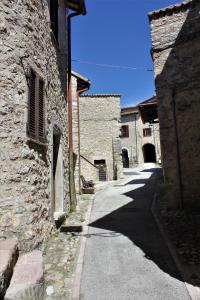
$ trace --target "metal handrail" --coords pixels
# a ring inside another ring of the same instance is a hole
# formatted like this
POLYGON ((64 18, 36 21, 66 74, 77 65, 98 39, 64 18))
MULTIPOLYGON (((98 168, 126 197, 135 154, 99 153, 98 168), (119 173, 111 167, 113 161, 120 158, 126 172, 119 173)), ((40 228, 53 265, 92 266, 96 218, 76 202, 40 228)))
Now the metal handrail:
POLYGON ((82 158, 95 168, 99 170, 99 169, 100 168, 95 165, 82 155, 80 154, 81 159, 82 158))

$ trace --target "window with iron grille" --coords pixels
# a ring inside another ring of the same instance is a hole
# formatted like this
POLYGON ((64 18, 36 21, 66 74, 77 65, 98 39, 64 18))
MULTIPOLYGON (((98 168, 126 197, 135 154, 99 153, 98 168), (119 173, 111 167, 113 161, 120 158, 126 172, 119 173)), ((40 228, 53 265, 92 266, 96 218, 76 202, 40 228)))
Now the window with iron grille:
POLYGON ((129 137, 129 126, 128 125, 124 125, 122 126, 121 127, 121 138, 128 137, 129 137))
POLYGON ((28 117, 27 132, 29 137, 37 141, 41 142, 45 142, 45 102, 44 95, 45 87, 44 80, 32 69, 31 68, 30 73, 29 89, 28 110, 28 117))
POLYGON ((152 135, 151 130, 151 128, 147 128, 143 129, 143 136, 146 137, 151 136, 152 135))
POLYGON ((51 25, 51 29, 57 42, 58 42, 58 0, 50 0, 50 15, 51 25))

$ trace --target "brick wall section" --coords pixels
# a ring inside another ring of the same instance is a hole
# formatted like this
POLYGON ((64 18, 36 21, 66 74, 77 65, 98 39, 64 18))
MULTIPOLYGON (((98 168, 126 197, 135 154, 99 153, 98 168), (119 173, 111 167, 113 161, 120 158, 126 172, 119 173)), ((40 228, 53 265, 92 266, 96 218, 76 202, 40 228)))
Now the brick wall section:
POLYGON ((199 187, 200 183, 200 137, 199 133, 200 123, 199 113, 200 109, 200 87, 199 83, 200 67, 200 13, 200 5, 199 1, 191 1, 188 5, 183 5, 179 8, 167 13, 158 14, 150 17, 153 56, 154 62, 157 97, 158 101, 158 110, 160 122, 160 126, 162 153, 163 165, 165 180, 165 196, 169 207, 176 208, 180 207, 182 201, 184 206, 196 207, 200 205, 200 191, 199 187))
POLYGON ((127 125, 129 129, 129 137, 125 137, 121 138, 122 149, 123 148, 124 148, 128 150, 129 158, 129 167, 132 167, 138 164, 144 164, 143 146, 146 144, 151 144, 155 146, 156 156, 156 160, 157 162, 161 160, 160 139, 159 128, 159 124, 157 124, 151 125, 151 136, 144 137, 143 134, 143 129, 145 128, 149 128, 149 123, 147 123, 143 124, 142 120, 137 109, 136 108, 135 113, 130 113, 127 115, 122 115, 121 118, 121 125, 127 125))
POLYGON ((64 173, 64 209, 68 211, 68 173, 67 168, 68 164, 67 153, 67 111, 65 95, 66 91, 66 68, 65 13, 64 1, 59 0, 59 26, 62 39, 60 39, 60 48, 57 52, 54 39, 50 31, 50 25, 48 5, 46 0, 38 1, 25 0, 21 1, 14 0, 10 1, 2 0, 0 4, 1 66, 0 131, 0 142, 1 146, 0 153, 0 237, 18 236, 20 242, 21 250, 30 250, 42 242, 52 229, 51 213, 51 173, 53 126, 57 125, 62 133, 61 143, 63 155, 64 173), (31 64, 36 66, 44 76, 46 93, 45 100, 47 147, 40 147, 30 143, 26 133, 27 115, 28 88, 25 73, 31 64), (24 56, 28 56, 23 60, 24 70, 20 59, 24 56))
MULTIPOLYGON (((115 171, 118 178, 122 177, 122 167, 121 146, 119 137, 120 131, 120 96, 110 95, 84 95, 80 97, 80 108, 81 154, 92 163, 96 160, 105 159, 107 164, 108 180, 112 180, 116 177, 115 171)), ((98 170, 96 169, 83 159, 81 159, 81 174, 87 179, 98 180, 98 170)))

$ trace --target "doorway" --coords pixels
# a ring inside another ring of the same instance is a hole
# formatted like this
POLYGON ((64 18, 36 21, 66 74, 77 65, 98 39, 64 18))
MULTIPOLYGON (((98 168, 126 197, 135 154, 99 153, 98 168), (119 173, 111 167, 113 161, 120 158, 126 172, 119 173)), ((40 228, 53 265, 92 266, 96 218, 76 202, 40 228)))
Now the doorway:
POLYGON ((98 167, 99 171, 99 181, 107 181, 107 170, 106 161, 103 159, 99 160, 94 160, 94 165, 98 167))
POLYGON ((63 196, 64 198, 63 191, 64 186, 63 183, 63 159, 61 141, 61 134, 59 129, 54 128, 53 133, 53 157, 52 161, 53 177, 53 188, 52 186, 53 200, 54 212, 63 212, 63 196))
POLYGON ((122 150, 122 156, 123 168, 129 168, 129 161, 128 150, 124 148, 122 150))
POLYGON ((145 163, 156 162, 156 157, 155 146, 153 144, 147 143, 149 144, 145 144, 143 147, 143 153, 144 161, 145 163))

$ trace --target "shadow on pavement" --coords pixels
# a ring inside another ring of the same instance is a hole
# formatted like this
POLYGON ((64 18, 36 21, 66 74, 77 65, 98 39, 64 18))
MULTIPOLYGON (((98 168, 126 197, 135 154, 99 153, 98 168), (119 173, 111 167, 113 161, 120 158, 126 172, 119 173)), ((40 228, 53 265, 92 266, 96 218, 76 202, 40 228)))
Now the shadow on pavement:
POLYGON ((135 184, 146 184, 146 183, 148 179, 148 178, 144 179, 135 179, 130 181, 126 183, 126 185, 135 184))
MULTIPOLYGON (((145 184, 143 186, 131 191, 124 193, 124 195, 133 199, 132 201, 98 220, 89 224, 89 226, 103 229, 122 234, 127 237, 144 252, 144 257, 149 260, 151 260, 162 270, 175 278, 182 281, 182 279, 178 272, 170 255, 166 245, 155 222, 150 209, 154 193, 154 179, 161 170, 162 169, 151 169, 152 174, 150 178, 144 179, 133 180, 128 184, 145 184)), ((150 172, 150 170, 146 170, 146 172, 150 172)))
MULTIPOLYGON (((150 168, 152 169, 145 169, 140 172, 144 173, 151 173, 155 172, 155 168, 150 168)), ((161 168, 157 168, 158 170, 161 168)))

